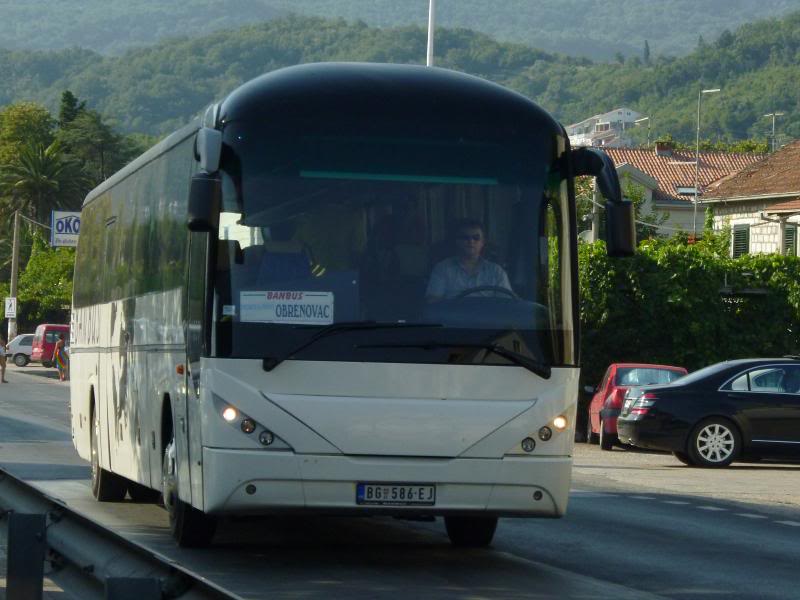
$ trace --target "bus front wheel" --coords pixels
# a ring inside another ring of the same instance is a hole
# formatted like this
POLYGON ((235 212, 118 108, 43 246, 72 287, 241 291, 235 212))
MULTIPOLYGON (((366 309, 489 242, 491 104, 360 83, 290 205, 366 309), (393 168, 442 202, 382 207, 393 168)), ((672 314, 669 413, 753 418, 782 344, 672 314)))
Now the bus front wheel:
POLYGON ((174 437, 167 446, 164 452, 162 471, 162 493, 164 505, 169 515, 170 528, 173 537, 180 547, 204 547, 210 544, 216 529, 216 519, 198 510, 180 499, 178 494, 177 473, 177 456, 174 437))
POLYGON ((447 533, 453 546, 466 547, 486 547, 490 545, 495 533, 498 521, 497 517, 468 517, 450 516, 444 518, 447 533))
POLYGON ((93 423, 91 431, 91 486, 93 495, 98 501, 105 502, 118 502, 123 500, 127 490, 127 486, 125 481, 122 477, 104 469, 100 465, 99 459, 100 419, 97 409, 93 409, 92 418, 93 423))

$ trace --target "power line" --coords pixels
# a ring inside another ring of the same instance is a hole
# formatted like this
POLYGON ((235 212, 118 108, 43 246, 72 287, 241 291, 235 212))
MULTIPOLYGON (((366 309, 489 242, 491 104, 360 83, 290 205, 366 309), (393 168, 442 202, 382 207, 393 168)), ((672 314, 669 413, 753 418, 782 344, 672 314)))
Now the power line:
MULTIPOLYGON (((652 228, 661 229, 678 232, 682 232, 689 233, 686 229, 669 227, 645 222, 634 218, 635 223, 650 227, 652 228)), ((594 201, 594 199, 588 199, 591 203, 601 208, 605 209, 605 206, 601 203, 594 201)))

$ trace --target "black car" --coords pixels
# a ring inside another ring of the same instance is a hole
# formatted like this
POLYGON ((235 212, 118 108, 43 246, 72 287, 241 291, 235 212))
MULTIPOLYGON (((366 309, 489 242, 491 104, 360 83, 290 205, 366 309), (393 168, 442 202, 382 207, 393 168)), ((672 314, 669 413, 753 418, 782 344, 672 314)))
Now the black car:
POLYGON ((794 356, 776 359, 756 359, 734 360, 712 365, 685 376, 670 384, 638 388, 627 396, 618 423, 619 440, 643 448, 670 451, 685 464, 707 467, 724 467, 736 460, 767 458, 800 458, 800 360, 794 356))

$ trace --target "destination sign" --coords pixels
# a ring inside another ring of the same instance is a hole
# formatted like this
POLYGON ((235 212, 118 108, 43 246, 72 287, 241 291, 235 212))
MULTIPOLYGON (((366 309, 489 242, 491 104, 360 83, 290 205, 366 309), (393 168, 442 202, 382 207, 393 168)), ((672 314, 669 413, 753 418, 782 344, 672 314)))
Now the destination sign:
POLYGON ((241 306, 239 319, 243 322, 281 323, 293 324, 326 325, 333 323, 334 317, 334 296, 332 292, 307 291, 243 291, 240 296, 241 306))

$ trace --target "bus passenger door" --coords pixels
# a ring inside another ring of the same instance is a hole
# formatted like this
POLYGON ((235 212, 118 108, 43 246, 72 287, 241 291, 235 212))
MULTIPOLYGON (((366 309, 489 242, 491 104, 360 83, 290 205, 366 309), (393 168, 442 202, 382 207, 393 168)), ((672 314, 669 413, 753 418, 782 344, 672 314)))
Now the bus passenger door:
MULTIPOLYGON (((179 462, 188 467, 190 472, 179 474, 181 489, 185 491, 184 482, 191 486, 191 501, 196 507, 202 508, 202 442, 200 438, 201 426, 201 358, 204 352, 207 278, 208 264, 208 246, 210 237, 208 233, 194 232, 190 234, 189 255, 187 274, 186 331, 187 365, 185 377, 184 412, 186 428, 183 447, 179 447, 179 462)), ((184 500, 190 500, 188 496, 184 500)))

